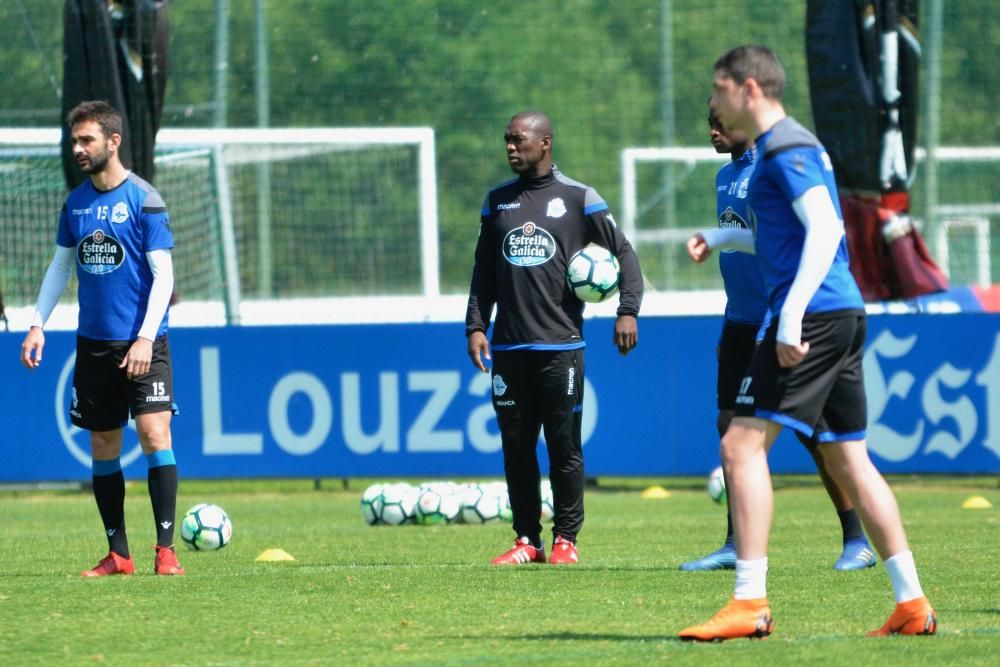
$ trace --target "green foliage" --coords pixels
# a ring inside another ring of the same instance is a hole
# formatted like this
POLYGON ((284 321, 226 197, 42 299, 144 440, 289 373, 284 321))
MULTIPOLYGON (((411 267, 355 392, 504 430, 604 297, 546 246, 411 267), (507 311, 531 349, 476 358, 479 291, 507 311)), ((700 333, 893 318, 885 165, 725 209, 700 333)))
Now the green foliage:
MULTIPOLYGON (((576 0, 529 4, 507 0, 485 3, 466 0, 411 0, 404 2, 291 0, 267 3, 271 125, 280 127, 337 126, 432 126, 437 134, 442 282, 445 291, 463 292, 468 286, 480 202, 488 187, 508 177, 500 140, 508 117, 529 106, 546 110, 556 122, 556 160, 566 174, 594 186, 616 210, 621 207, 619 151, 626 146, 659 145, 670 135, 676 145, 705 146, 704 101, 708 94, 712 63, 721 51, 743 42, 767 43, 781 55, 789 75, 788 110, 809 126, 811 117, 803 40, 805 3, 728 0, 672 3, 673 56, 669 68, 673 99, 664 100, 660 3, 644 0, 576 0), (676 118, 672 132, 662 126, 664 102, 676 118)), ((954 0, 944 5, 941 140, 944 145, 1000 144, 1000 128, 992 109, 999 83, 993 55, 1000 40, 999 23, 983 19, 982 6, 973 0, 954 0)), ((18 94, 0 97, 0 124, 21 126, 57 124, 62 62, 60 0, 15 0, 0 4, 0 61, 7 63, 4 83, 18 94)), ((220 64, 214 62, 216 16, 213 2, 171 2, 171 51, 164 126, 212 125, 215 75, 220 64)), ((235 127, 256 125, 253 2, 230 2, 226 124, 235 127)))
POLYGON ((358 501, 366 483, 358 479, 347 492, 332 482, 315 492, 309 480, 270 482, 182 482, 179 514, 199 501, 216 502, 234 521, 233 543, 218 552, 179 552, 186 576, 170 578, 152 576, 153 527, 144 482, 128 486, 127 518, 137 575, 84 581, 76 574, 95 563, 106 547, 92 499, 84 493, 0 493, 0 568, 0 660, 3 664, 370 665, 466 665, 535 664, 626 665, 649 664, 890 665, 992 665, 1000 648, 1000 623, 995 608, 1000 589, 995 573, 996 510, 961 510, 961 500, 975 492, 1000 505, 995 479, 914 478, 894 483, 925 588, 940 613, 939 637, 866 639, 863 632, 880 625, 893 606, 883 566, 857 573, 836 573, 830 567, 840 548, 840 525, 819 482, 814 477, 778 478, 768 589, 778 626, 770 641, 698 645, 677 642, 675 632, 714 613, 731 593, 732 573, 683 573, 676 564, 717 547, 724 534, 725 513, 705 495, 703 479, 649 479, 674 491, 669 500, 641 500, 637 480, 607 481, 587 495, 588 520, 581 535, 581 565, 560 567, 546 565, 494 568, 486 563, 513 538, 509 525, 368 527, 362 522, 358 501), (294 562, 256 563, 256 555, 278 546, 296 558, 294 562))

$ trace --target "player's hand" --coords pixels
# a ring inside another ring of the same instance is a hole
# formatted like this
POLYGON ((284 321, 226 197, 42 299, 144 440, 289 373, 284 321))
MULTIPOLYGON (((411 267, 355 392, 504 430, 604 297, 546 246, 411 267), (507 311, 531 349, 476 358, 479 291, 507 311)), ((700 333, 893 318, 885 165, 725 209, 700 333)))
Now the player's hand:
POLYGON ((701 233, 696 233, 687 240, 686 244, 686 248, 689 255, 694 262, 699 263, 703 262, 711 255, 711 251, 705 239, 701 233))
POLYGON ((45 339, 44 334, 41 328, 37 326, 32 326, 26 336, 22 344, 20 357, 22 365, 29 369, 34 369, 40 366, 42 359, 42 353, 45 343, 45 339))
POLYGON ((488 372, 488 368, 483 364, 483 357, 487 361, 491 360, 489 343, 485 335, 482 331, 475 331, 468 336, 467 352, 474 366, 483 372, 488 372))
POLYGON ((143 337, 138 337, 131 345, 123 360, 119 366, 120 369, 124 369, 129 380, 135 379, 149 372, 152 356, 153 342, 143 337))
POLYGON ((800 363, 805 357, 809 350, 810 346, 808 342, 802 342, 797 345, 793 345, 777 342, 776 349, 779 365, 784 368, 790 368, 800 363))
POLYGON ((620 354, 623 356, 627 355, 638 343, 637 323, 635 317, 630 315, 621 315, 616 318, 614 329, 614 343, 617 347, 620 354))

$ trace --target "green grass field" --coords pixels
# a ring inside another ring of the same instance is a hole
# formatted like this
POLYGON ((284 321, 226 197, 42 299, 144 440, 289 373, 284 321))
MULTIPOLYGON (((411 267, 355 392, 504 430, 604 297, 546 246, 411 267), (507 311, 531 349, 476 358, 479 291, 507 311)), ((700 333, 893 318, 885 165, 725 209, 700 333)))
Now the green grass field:
POLYGON ((0 664, 233 665, 717 665, 995 665, 1000 654, 1000 580, 996 556, 1000 541, 1000 491, 996 478, 892 478, 926 591, 939 613, 940 633, 934 637, 867 639, 863 633, 880 625, 892 608, 891 590, 882 565, 860 573, 837 573, 830 568, 839 551, 840 526, 821 486, 812 478, 777 478, 776 513, 770 557, 769 596, 776 620, 776 633, 765 642, 736 641, 709 645, 681 643, 674 637, 680 628, 709 617, 731 594, 732 572, 681 573, 676 564, 719 546, 724 533, 724 511, 707 498, 700 479, 606 480, 586 493, 587 521, 580 539, 581 565, 492 568, 487 562, 514 537, 508 525, 369 527, 361 521, 358 504, 365 481, 355 481, 347 491, 334 479, 315 491, 311 482, 182 482, 179 509, 207 500, 227 509, 235 526, 233 543, 217 553, 180 552, 187 576, 172 578, 152 576, 152 521, 144 482, 129 484, 127 521, 138 575, 84 581, 77 574, 105 554, 106 545, 91 495, 77 492, 0 492, 0 664), (661 483, 673 492, 668 500, 642 500, 637 492, 647 483, 661 483), (295 562, 256 563, 257 554, 276 546, 295 556, 295 562), (998 507, 982 510, 963 510, 960 503, 971 495, 982 495, 998 507))

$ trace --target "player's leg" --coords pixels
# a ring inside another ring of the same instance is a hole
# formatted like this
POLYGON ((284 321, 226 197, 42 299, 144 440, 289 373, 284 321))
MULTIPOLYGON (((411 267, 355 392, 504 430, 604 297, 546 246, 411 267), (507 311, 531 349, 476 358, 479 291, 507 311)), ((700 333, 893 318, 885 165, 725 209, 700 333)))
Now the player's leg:
POLYGON ((795 395, 794 371, 779 367, 776 354, 776 327, 771 326, 757 349, 743 379, 735 403, 735 416, 722 441, 721 451, 737 549, 736 580, 733 596, 728 603, 707 622, 686 628, 679 633, 680 639, 707 641, 746 637, 766 637, 772 632, 774 623, 768 603, 766 585, 768 540, 773 510, 773 498, 767 454, 783 425, 802 427, 819 419, 820 406, 812 419, 801 406, 801 398, 795 395))
POLYGON ((866 326, 864 313, 843 322, 844 329, 853 334, 853 341, 824 407, 823 422, 829 431, 818 433, 828 470, 839 486, 849 494, 869 536, 882 557, 894 590, 896 609, 884 626, 871 634, 933 634, 937 628, 936 614, 922 591, 895 497, 891 489, 870 459, 864 438, 867 421, 867 407, 862 370, 862 357, 866 326))
POLYGON ((144 375, 129 382, 130 403, 135 419, 138 436, 148 466, 147 485, 152 508, 157 538, 154 571, 158 574, 183 574, 183 570, 177 561, 173 545, 178 487, 178 475, 175 455, 172 447, 171 420, 175 410, 173 392, 169 347, 165 336, 157 339, 154 343, 150 370, 144 375))
POLYGON ((842 552, 832 568, 843 571, 859 570, 875 566, 877 560, 875 553, 863 531, 860 520, 849 494, 840 487, 827 470, 822 449, 814 438, 806 438, 802 433, 796 432, 796 436, 811 455, 817 467, 817 471, 827 493, 836 509, 842 528, 842 552))
POLYGON ((491 561, 495 565, 545 562, 544 546, 541 539, 540 505, 540 475, 536 451, 541 425, 541 419, 535 391, 533 372, 534 352, 516 351, 495 351, 492 370, 493 384, 493 402, 501 435, 504 469, 516 538, 512 548, 491 561))
POLYGON ((123 430, 119 428, 107 431, 90 431, 90 440, 92 455, 92 476, 93 492, 108 542, 109 553, 97 566, 84 572, 83 576, 103 576, 109 574, 131 574, 135 569, 130 555, 125 522, 124 504, 125 500, 125 482, 120 460, 123 430))
POLYGON ((122 427, 127 423, 128 409, 123 383, 117 366, 125 352, 122 344, 78 337, 70 416, 72 424, 89 431, 92 460, 92 482, 94 497, 108 542, 108 555, 92 568, 81 573, 89 577, 116 574, 131 574, 135 569, 129 551, 124 512, 125 482, 120 460, 122 444, 122 427))
POLYGON ((728 603, 707 622, 686 628, 679 633, 681 639, 707 641, 746 637, 751 638, 766 638, 773 630, 774 623, 766 594, 767 550, 773 507, 773 493, 767 461, 767 453, 781 429, 778 424, 756 418, 736 416, 722 440, 722 464, 727 473, 727 492, 732 513, 738 558, 736 562, 736 579, 733 596, 728 603))
MULTIPOLYGON (((756 347, 758 327, 726 321, 724 325, 717 349, 717 429, 720 439, 724 436, 734 415, 733 411, 741 380, 745 376, 756 347)), ((726 538, 722 547, 703 557, 682 563, 678 568, 683 571, 706 571, 735 568, 736 554, 731 509, 727 502, 727 527, 726 538)))
POLYGON ((829 443, 823 446, 828 458, 828 466, 839 485, 850 493, 867 531, 883 560, 893 588, 896 605, 895 611, 883 627, 871 634, 875 635, 902 634, 934 634, 937 629, 937 617, 921 587, 913 556, 910 550, 895 497, 891 489, 870 460, 864 440, 829 443))
POLYGON ((549 559, 553 564, 572 564, 578 562, 577 537, 584 520, 584 464, 582 446, 582 415, 584 384, 584 364, 583 349, 563 352, 543 353, 548 359, 540 374, 541 382, 543 424, 550 464, 550 480, 552 485, 554 510, 553 523, 553 546, 549 559))

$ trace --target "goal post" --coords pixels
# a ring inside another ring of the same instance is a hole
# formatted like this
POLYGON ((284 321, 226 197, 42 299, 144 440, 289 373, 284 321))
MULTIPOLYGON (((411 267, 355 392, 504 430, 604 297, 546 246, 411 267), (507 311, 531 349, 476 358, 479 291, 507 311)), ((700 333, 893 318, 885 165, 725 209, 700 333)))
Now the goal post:
MULTIPOLYGON (((248 301, 256 301, 254 313, 293 299, 391 297, 434 299, 440 297, 437 183, 434 130, 426 127, 389 128, 164 128, 157 134, 155 185, 167 202, 175 232, 176 284, 182 307, 194 302, 208 304, 206 322, 239 323, 248 301)), ((59 153, 59 128, 0 129, 0 264, 19 276, 15 281, 0 271, 9 305, 32 305, 52 251, 57 216, 66 195, 59 153), (28 238, 33 244, 28 262, 13 249, 16 241, 28 238)))
MULTIPOLYGON (((731 157, 707 147, 629 147, 621 151, 622 227, 642 258, 644 271, 655 288, 663 290, 722 289, 718 273, 693 266, 683 251, 683 243, 692 233, 715 225, 715 172, 731 157), (671 167, 672 178, 665 186, 662 172, 667 165, 671 167), (669 197, 671 206, 661 205, 669 197)), ((936 184, 922 184, 920 166, 927 161, 926 150, 917 148, 916 186, 912 190, 913 210, 924 217, 914 220, 934 248, 937 262, 956 284, 973 284, 983 286, 1000 283, 1000 200, 995 184, 1000 181, 1000 146, 981 147, 939 147, 934 151, 936 184), (924 187, 934 187, 938 193, 932 211, 924 210, 924 187)))

